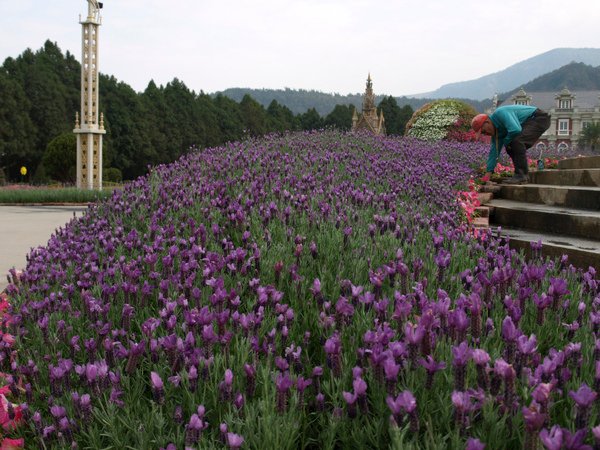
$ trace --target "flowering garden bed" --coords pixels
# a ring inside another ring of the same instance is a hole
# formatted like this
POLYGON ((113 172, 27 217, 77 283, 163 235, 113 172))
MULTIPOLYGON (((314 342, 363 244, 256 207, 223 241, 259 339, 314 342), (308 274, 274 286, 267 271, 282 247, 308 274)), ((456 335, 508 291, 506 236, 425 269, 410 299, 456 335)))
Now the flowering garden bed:
POLYGON ((7 289, 13 309, 4 324, 16 341, 1 343, 0 363, 24 424, 5 433, 12 438, 24 438, 27 448, 66 448, 77 442, 78 448, 252 448, 256 449, 473 448, 578 448, 593 443, 598 421, 599 349, 595 336, 600 321, 598 289, 595 270, 577 271, 565 261, 528 260, 486 232, 474 238, 459 202, 476 165, 485 159, 487 148, 475 143, 428 143, 407 139, 387 139, 326 132, 272 137, 196 152, 127 185, 58 231, 44 248, 34 249, 18 282, 7 289))

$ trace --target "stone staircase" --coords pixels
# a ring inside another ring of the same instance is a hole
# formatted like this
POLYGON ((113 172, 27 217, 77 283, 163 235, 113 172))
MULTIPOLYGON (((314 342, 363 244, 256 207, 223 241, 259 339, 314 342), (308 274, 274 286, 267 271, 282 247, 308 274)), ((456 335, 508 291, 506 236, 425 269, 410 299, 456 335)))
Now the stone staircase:
POLYGON ((489 208, 490 225, 502 235, 509 235, 511 246, 531 252, 531 242, 542 241, 542 254, 553 257, 568 254, 568 262, 586 270, 590 265, 600 271, 600 156, 567 159, 559 161, 557 169, 529 172, 530 182, 525 185, 501 185, 490 201, 485 202, 485 207, 489 208))

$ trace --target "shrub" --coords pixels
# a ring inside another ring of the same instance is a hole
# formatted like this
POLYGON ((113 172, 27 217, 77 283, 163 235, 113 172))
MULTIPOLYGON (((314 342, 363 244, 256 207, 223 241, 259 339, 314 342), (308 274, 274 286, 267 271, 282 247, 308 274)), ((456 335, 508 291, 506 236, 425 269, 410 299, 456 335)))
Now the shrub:
POLYGON ((51 140, 48 145, 42 159, 42 163, 44 167, 45 174, 54 180, 66 183, 74 183, 76 175, 76 157, 77 145, 76 136, 72 133, 64 133, 51 140))
POLYGON ((122 180, 122 173, 120 169, 116 168, 104 168, 103 171, 103 181, 111 182, 116 183, 120 183, 122 180))
POLYGON ((470 124, 471 120, 477 113, 475 109, 470 105, 462 101, 445 99, 446 100, 438 100, 428 103, 415 112, 407 124, 406 129, 406 135, 428 141, 438 141, 443 139, 463 141, 476 141, 474 133, 470 132, 470 124))

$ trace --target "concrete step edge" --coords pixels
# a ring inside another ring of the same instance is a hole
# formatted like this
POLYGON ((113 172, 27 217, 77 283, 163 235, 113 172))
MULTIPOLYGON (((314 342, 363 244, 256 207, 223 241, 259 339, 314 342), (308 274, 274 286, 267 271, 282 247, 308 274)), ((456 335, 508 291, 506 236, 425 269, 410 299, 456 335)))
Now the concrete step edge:
POLYGON ((526 240, 530 242, 537 242, 541 240, 542 242, 559 247, 571 248, 575 248, 583 251, 598 252, 600 258, 600 240, 581 238, 531 230, 503 226, 491 225, 493 231, 501 234, 509 235, 513 239, 526 240))
POLYGON ((508 227, 500 227, 492 225, 490 228, 496 236, 508 236, 510 240, 510 245, 514 247, 523 249, 525 252, 531 255, 532 251, 531 244, 541 242, 542 246, 542 252, 547 256, 560 258, 563 254, 568 256, 568 262, 585 270, 590 266, 600 269, 600 241, 588 239, 570 237, 554 234, 520 229, 508 227))
POLYGON ((495 198, 486 204, 486 206, 497 208, 501 208, 514 209, 522 211, 527 211, 554 214, 564 214, 598 218, 600 221, 600 211, 588 209, 574 208, 559 206, 554 206, 542 204, 523 202, 513 200, 501 199, 495 198))
POLYGON ((527 183, 529 184, 515 185, 502 184, 498 185, 502 188, 515 189, 545 189, 568 190, 575 190, 587 192, 600 192, 600 186, 590 186, 568 185, 539 184, 533 183, 527 183))
POLYGON ((575 166, 581 167, 585 167, 600 168, 600 155, 592 155, 590 156, 584 156, 564 159, 558 161, 558 165, 559 169, 566 168, 571 168, 575 166))

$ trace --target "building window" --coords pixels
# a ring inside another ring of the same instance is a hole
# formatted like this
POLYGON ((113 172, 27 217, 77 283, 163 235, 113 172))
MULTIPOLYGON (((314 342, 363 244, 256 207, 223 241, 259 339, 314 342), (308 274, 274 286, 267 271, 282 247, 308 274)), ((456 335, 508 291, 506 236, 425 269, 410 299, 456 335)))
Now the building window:
POLYGON ((568 135, 569 133, 569 119, 559 119, 558 122, 558 135, 568 135))
POLYGON ((515 100, 515 105, 528 105, 528 104, 527 100, 515 100))
POLYGON ((559 109, 571 109, 571 105, 572 103, 571 99, 562 99, 560 100, 559 101, 559 109))
POLYGON ((590 126, 591 124, 591 122, 589 121, 583 121, 582 124, 582 130, 583 130, 590 126))

